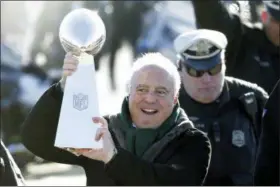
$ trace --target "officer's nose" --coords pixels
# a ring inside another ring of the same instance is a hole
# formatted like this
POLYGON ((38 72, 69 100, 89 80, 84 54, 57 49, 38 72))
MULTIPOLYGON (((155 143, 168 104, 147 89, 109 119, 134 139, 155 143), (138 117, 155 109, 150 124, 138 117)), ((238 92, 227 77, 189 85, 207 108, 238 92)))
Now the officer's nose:
POLYGON ((212 81, 212 76, 210 75, 206 72, 207 73, 203 73, 205 74, 201 77, 203 83, 207 83, 206 84, 212 81))

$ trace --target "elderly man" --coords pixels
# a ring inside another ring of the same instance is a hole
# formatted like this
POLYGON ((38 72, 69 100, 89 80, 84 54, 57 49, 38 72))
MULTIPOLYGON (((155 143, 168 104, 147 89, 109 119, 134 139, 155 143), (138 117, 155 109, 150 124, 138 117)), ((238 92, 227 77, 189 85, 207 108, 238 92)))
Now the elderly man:
POLYGON ((205 185, 224 185, 228 186, 233 185, 252 185, 254 163, 256 154, 257 143, 261 129, 260 124, 263 106, 267 99, 267 93, 261 88, 254 84, 230 77, 225 76, 226 67, 224 57, 224 51, 227 45, 227 40, 224 34, 217 31, 202 29, 180 34, 174 41, 174 45, 179 57, 178 66, 181 75, 183 88, 180 93, 179 100, 182 107, 189 116, 190 120, 192 120, 196 127, 208 134, 213 149, 213 153, 208 175, 206 179, 205 185))
POLYGON ((271 92, 278 79, 280 78, 280 55, 279 51, 280 41, 280 4, 279 0, 268 1, 268 0, 263 1, 265 8, 264 16, 262 18, 262 24, 259 23, 255 24, 244 23, 238 14, 232 13, 226 9, 221 0, 202 1, 196 0, 192 0, 197 24, 197 27, 203 29, 213 29, 224 33, 229 41, 226 52, 227 75, 246 80, 257 84, 269 93, 271 92), (208 11, 210 7, 212 11, 208 11))
MULTIPOLYGON (((185 185, 202 185, 207 172, 210 156, 210 144, 206 135, 194 127, 178 103, 178 94, 180 86, 180 78, 176 68, 169 60, 159 54, 146 54, 134 63, 130 84, 130 89, 128 97, 125 97, 122 106, 121 112, 115 115, 107 116, 105 118, 93 116, 93 122, 100 122, 102 126, 96 135, 92 135, 98 140, 103 138, 103 145, 104 149, 98 150, 73 150, 70 152, 54 147, 54 142, 63 95, 64 79, 58 84, 51 87, 40 99, 34 107, 24 123, 23 128, 23 142, 27 148, 35 154, 47 160, 62 163, 79 165, 84 168, 87 178, 87 185, 124 185, 128 186, 145 185, 185 185)), ((64 63, 64 75, 68 76, 74 73, 78 63, 75 57, 71 54, 67 54, 64 63)), ((77 134, 77 138, 82 135, 77 134)))

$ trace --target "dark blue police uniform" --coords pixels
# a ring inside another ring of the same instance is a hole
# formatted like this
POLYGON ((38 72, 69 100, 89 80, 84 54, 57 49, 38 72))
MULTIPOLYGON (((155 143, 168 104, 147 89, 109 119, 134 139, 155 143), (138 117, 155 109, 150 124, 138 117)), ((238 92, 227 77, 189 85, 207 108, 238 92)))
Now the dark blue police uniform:
MULTIPOLYGON (((179 99, 181 106, 186 112, 197 128, 207 133, 212 145, 212 157, 209 171, 204 185, 209 185, 213 186, 220 185, 253 185, 253 171, 258 141, 261 129, 261 122, 262 109, 266 101, 268 96, 266 92, 255 84, 231 77, 225 76, 223 87, 220 96, 213 102, 206 104, 201 103, 193 99, 187 92, 183 86, 180 92, 179 99)), ((198 78, 207 72, 210 76, 225 72, 216 68, 223 63, 223 52, 227 45, 227 40, 224 34, 217 31, 202 29, 184 33, 176 38, 174 42, 174 46, 179 58, 178 63, 178 68, 180 72, 184 67, 186 69, 180 73, 187 73, 191 76, 198 78)))

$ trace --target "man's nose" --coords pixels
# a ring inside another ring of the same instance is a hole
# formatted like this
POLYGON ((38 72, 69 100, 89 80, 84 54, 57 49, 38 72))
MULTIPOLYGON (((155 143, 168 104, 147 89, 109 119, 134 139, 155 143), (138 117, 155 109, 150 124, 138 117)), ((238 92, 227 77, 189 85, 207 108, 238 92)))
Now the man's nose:
POLYGON ((156 101, 156 96, 154 92, 148 92, 146 95, 145 100, 146 102, 151 103, 155 103, 156 101))
POLYGON ((213 76, 209 75, 209 73, 205 72, 203 76, 201 78, 203 82, 204 83, 208 83, 212 81, 212 77, 213 76))

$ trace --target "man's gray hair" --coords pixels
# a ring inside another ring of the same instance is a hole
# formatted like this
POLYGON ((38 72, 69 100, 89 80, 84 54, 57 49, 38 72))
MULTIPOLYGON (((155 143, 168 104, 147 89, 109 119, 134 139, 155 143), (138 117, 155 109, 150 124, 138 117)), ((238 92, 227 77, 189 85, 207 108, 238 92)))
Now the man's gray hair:
POLYGON ((180 89, 181 85, 181 80, 180 75, 175 64, 176 63, 174 63, 166 57, 159 53, 158 52, 154 53, 150 52, 152 53, 147 53, 137 59, 136 60, 133 64, 131 71, 131 72, 128 82, 129 80, 129 89, 131 86, 131 82, 133 77, 135 73, 144 67, 149 66, 155 66, 160 68, 164 70, 169 73, 169 74, 174 80, 174 90, 176 95, 177 95, 180 89))

